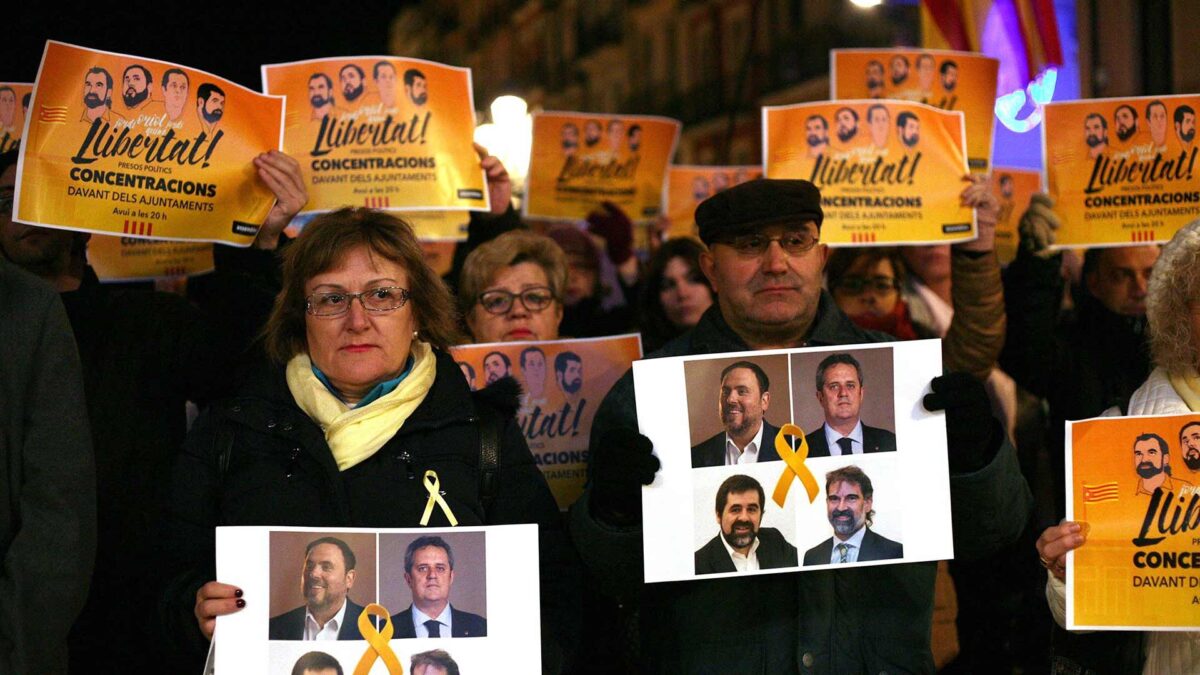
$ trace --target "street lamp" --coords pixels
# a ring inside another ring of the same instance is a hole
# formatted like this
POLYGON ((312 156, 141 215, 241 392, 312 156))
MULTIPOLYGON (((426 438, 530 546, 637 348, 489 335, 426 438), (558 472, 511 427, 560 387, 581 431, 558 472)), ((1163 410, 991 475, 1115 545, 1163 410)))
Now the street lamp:
POLYGON ((497 98, 492 102, 490 109, 492 122, 479 125, 474 132, 475 141, 486 148, 504 164, 513 183, 514 195, 520 200, 524 194, 524 187, 529 165, 532 136, 532 120, 525 100, 517 96, 505 95, 497 98))

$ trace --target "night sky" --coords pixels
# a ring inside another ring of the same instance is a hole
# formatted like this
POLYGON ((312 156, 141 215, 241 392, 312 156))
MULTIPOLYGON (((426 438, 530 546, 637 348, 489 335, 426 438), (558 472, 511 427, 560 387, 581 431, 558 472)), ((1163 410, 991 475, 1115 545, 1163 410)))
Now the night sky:
POLYGON ((47 38, 88 47, 169 61, 204 70, 261 91, 261 64, 323 57, 386 54, 390 20, 405 3, 401 1, 360 0, 325 3, 294 2, 289 9, 277 9, 282 5, 248 0, 237 3, 207 3, 195 0, 150 3, 127 2, 55 2, 51 0, 17 0, 22 8, 5 12, 9 17, 0 22, 0 39, 4 45, 0 62, 0 81, 33 82, 47 38))

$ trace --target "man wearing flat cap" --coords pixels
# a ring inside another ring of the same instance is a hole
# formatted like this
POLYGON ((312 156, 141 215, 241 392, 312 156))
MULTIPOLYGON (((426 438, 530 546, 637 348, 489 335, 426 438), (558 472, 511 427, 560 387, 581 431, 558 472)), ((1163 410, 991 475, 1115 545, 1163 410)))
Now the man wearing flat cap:
MULTIPOLYGON (((618 599, 640 599, 640 672, 702 672, 810 673, 817 672, 933 672, 930 637, 936 563, 913 563, 858 569, 698 580, 666 584, 642 585, 641 486, 652 482, 659 467, 650 440, 639 434, 632 375, 627 372, 606 396, 593 420, 587 490, 571 509, 571 528, 579 551, 597 584, 618 599)), ((880 342, 888 336, 856 327, 822 288, 822 272, 829 251, 819 240, 824 216, 819 189, 805 180, 758 179, 732 187, 702 202, 694 214, 701 238, 708 247, 699 264, 718 296, 694 328, 647 358, 796 347, 880 342)), ((931 410, 945 410, 956 558, 982 557, 994 553, 1020 536, 1032 501, 1011 446, 991 412, 982 383, 967 374, 953 373, 934 379, 924 405, 931 410), (966 521, 967 513, 989 516, 966 521)), ((962 197, 970 206, 981 191, 968 188, 962 197)))

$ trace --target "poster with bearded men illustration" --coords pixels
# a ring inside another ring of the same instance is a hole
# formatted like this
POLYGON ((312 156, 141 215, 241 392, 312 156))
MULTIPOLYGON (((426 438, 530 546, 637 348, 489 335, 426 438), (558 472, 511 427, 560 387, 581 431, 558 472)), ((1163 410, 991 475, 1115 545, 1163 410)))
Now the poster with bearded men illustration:
POLYGON ((650 582, 834 568, 841 565, 867 566, 942 559, 953 557, 944 415, 925 411, 920 402, 934 376, 941 374, 940 340, 929 340, 883 345, 857 345, 790 350, 775 350, 643 360, 633 364, 640 432, 650 438, 662 466, 653 483, 643 489, 645 580, 650 582), (685 399, 686 406, 662 404, 685 399))

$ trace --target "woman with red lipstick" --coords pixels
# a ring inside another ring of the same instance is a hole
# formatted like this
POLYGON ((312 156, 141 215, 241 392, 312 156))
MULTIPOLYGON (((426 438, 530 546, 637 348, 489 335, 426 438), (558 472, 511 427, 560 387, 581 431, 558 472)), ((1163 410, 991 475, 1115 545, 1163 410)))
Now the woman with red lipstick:
POLYGON ((519 230, 506 233, 472 251, 466 258, 458 288, 458 305, 474 343, 547 340, 558 339, 568 273, 565 254, 551 238, 525 230, 519 230))
POLYGON ((265 348, 275 363, 252 375, 235 398, 212 406, 196 422, 173 471, 167 515, 167 632, 176 653, 204 654, 217 617, 268 599, 245 597, 233 578, 214 582, 214 526, 251 525, 389 528, 451 525, 451 516, 463 526, 537 522, 543 605, 543 664, 546 672, 558 672, 577 631, 577 571, 556 504, 515 420, 518 388, 509 378, 473 394, 446 349, 460 340, 452 295, 428 264, 410 226, 389 214, 365 209, 343 209, 314 218, 283 255, 283 286, 264 332, 265 348), (435 474, 446 507, 425 515, 429 494, 423 479, 435 474), (498 459, 485 460, 484 445, 498 450, 498 459))

